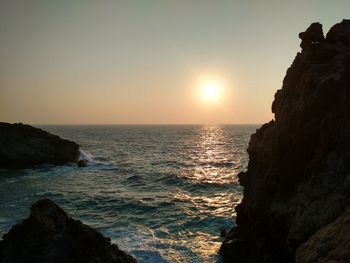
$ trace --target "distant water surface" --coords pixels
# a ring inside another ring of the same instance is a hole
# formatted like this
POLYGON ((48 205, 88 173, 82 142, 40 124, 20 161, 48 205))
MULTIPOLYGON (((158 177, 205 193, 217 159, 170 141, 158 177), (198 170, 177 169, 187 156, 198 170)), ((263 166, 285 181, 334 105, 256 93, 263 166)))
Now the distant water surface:
POLYGON ((221 243, 220 228, 230 229, 234 224, 234 213, 233 206, 242 198, 242 190, 238 185, 236 174, 246 169, 248 158, 246 151, 250 136, 256 129, 257 125, 189 126, 167 125, 155 126, 142 125, 94 126, 41 126, 40 127, 64 138, 75 141, 81 145, 82 156, 90 160, 88 168, 80 168, 67 166, 55 167, 43 167, 14 171, 0 170, 0 234, 7 232, 11 226, 28 216, 30 204, 41 198, 51 198, 64 208, 70 215, 97 229, 117 243, 119 247, 135 256, 139 262, 220 262, 217 252, 221 243))

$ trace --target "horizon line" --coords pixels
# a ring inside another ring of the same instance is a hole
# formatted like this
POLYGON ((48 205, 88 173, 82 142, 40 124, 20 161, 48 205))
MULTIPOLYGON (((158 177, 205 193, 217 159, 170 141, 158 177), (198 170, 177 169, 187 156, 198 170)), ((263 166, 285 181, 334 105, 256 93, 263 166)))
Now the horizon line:
POLYGON ((103 126, 103 125, 108 126, 116 125, 125 126, 129 125, 132 126, 142 126, 163 125, 191 125, 261 125, 264 123, 24 123, 22 124, 35 125, 41 126, 48 125, 72 125, 89 126, 87 125, 96 126, 100 125, 103 126))

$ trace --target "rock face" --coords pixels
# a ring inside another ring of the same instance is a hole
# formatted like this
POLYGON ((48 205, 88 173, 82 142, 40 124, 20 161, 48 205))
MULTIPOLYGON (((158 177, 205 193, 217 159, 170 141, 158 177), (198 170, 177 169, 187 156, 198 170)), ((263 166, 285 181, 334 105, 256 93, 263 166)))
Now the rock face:
POLYGON ((240 184, 245 187, 243 201, 236 208, 237 214, 236 227, 231 230, 221 247, 220 252, 225 262, 257 262, 261 263, 276 262, 330 262, 334 263, 349 262, 350 240, 349 230, 350 220, 349 212, 350 204, 350 20, 344 20, 331 28, 327 36, 323 37, 322 26, 318 23, 314 23, 304 32, 300 34, 302 51, 298 53, 292 65, 285 76, 282 89, 277 91, 272 107, 275 119, 264 125, 251 137, 248 149, 250 159, 247 172, 239 174, 240 184), (335 233, 341 229, 346 229, 346 231, 335 233))
POLYGON ((33 204, 30 216, 20 224, 13 226, 11 230, 6 234, 4 234, 3 239, 0 243, 0 263, 23 263, 27 262, 46 263, 116 263, 122 262, 129 263, 135 263, 136 261, 133 257, 118 249, 117 245, 111 244, 110 239, 105 237, 97 231, 77 220, 70 218, 63 209, 49 199, 42 199, 33 204))
POLYGON ((299 247, 296 252, 296 261, 300 263, 315 263, 334 262, 345 263, 349 262, 350 258, 350 211, 348 208, 340 217, 333 222, 317 231, 310 239, 299 247))
POLYGON ((42 130, 28 125, 18 124, 0 123, 0 168, 17 168, 28 167, 45 163, 56 164, 64 164, 70 162, 77 162, 79 155, 79 145, 71 141, 66 140, 42 130))

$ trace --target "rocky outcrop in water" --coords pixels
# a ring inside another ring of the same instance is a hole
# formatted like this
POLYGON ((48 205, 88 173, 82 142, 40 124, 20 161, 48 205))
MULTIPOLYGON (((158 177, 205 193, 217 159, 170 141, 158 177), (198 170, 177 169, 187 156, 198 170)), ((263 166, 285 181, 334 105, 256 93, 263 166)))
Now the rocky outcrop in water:
POLYGON ((88 160, 82 159, 83 160, 79 160, 77 164, 78 167, 87 167, 88 163, 88 160))
POLYGON ((71 162, 77 162, 79 157, 79 145, 71 141, 63 139, 57 136, 37 128, 19 123, 18 124, 0 123, 0 168, 17 168, 28 167, 47 163, 52 164, 59 165, 71 162))
POLYGON ((70 218, 63 209, 49 199, 41 199, 31 206, 31 215, 20 224, 13 226, 8 233, 3 235, 3 239, 0 243, 0 263, 23 263, 27 262, 44 263, 126 263, 135 263, 136 261, 133 257, 120 250, 116 244, 111 244, 110 239, 105 237, 97 231, 77 220, 70 218))
POLYGON ((245 187, 243 201, 236 207, 237 215, 235 228, 231 230, 221 247, 220 252, 225 262, 245 263, 293 262, 302 263, 321 262, 344 263, 349 262, 350 240, 349 230, 350 226, 349 212, 350 206, 350 20, 344 20, 331 28, 326 37, 323 36, 322 27, 319 23, 314 23, 304 32, 300 34, 302 51, 298 53, 292 65, 288 70, 283 82, 282 89, 277 91, 272 107, 275 119, 264 125, 251 137, 248 150, 250 160, 247 171, 239 175, 240 184, 245 187))

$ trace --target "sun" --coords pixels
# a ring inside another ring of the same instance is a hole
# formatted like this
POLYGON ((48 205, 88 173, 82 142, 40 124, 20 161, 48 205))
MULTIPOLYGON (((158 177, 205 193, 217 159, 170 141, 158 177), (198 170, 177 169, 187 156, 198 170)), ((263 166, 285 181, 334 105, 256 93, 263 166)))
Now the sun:
POLYGON ((222 90, 222 85, 217 81, 207 81, 203 83, 202 82, 201 89, 202 97, 205 101, 212 102, 218 101, 220 98, 222 90))

